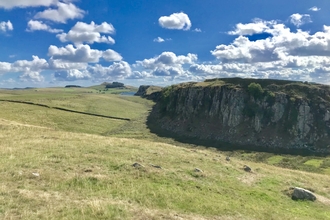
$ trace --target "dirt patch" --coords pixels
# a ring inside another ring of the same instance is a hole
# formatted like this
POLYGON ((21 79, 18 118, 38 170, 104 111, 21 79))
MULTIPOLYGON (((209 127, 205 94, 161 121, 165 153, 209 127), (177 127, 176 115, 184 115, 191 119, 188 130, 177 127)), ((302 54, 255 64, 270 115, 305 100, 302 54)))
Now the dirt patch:
POLYGON ((242 175, 237 179, 239 180, 243 183, 250 186, 254 184, 256 182, 261 178, 261 175, 260 174, 252 173, 247 173, 242 175))
POLYGON ((316 201, 318 201, 323 204, 326 205, 330 206, 330 199, 329 199, 325 197, 320 195, 314 194, 316 197, 316 201))
POLYGON ((30 127, 35 128, 48 129, 52 129, 52 128, 40 126, 33 125, 20 123, 18 122, 13 121, 4 119, 0 119, 0 124, 4 125, 15 126, 19 126, 30 127))

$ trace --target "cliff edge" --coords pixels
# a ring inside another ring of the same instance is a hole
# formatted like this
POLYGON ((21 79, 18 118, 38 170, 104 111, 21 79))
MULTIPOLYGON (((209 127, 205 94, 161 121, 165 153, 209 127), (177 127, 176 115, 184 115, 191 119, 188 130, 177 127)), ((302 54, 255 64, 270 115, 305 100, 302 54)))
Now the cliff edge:
POLYGON ((158 101, 149 117, 149 122, 157 124, 160 129, 186 137, 213 141, 222 141, 237 146, 242 149, 251 146, 255 149, 262 150, 271 150, 288 152, 301 151, 322 154, 330 154, 330 87, 326 85, 288 81, 259 79, 226 78, 209 80, 201 82, 184 83, 164 88, 158 95, 158 101))

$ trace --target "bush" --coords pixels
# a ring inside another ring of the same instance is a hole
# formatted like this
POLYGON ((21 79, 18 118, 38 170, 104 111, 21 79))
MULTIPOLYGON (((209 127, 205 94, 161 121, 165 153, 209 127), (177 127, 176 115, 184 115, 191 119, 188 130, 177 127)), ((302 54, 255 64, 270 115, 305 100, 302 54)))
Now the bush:
POLYGON ((257 99, 257 98, 261 98, 263 93, 264 93, 264 91, 261 85, 257 83, 253 83, 255 82, 251 83, 248 86, 248 91, 253 97, 257 99))

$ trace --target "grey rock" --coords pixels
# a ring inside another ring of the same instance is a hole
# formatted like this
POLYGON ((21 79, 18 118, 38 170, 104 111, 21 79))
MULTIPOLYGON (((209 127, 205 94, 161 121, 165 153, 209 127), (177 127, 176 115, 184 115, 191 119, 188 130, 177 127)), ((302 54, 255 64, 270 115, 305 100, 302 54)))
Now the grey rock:
POLYGON ((158 165, 150 164, 151 166, 158 169, 162 169, 162 167, 158 165))
POLYGON ((253 171, 252 170, 249 166, 245 165, 244 164, 244 168, 243 166, 244 171, 249 172, 253 171))
POLYGON ((201 169, 197 168, 196 167, 194 171, 197 172, 203 172, 201 169))
POLYGON ((302 188, 296 187, 294 187, 292 195, 292 199, 295 200, 307 200, 314 201, 316 200, 316 196, 310 191, 302 188))
POLYGON ((132 166, 136 168, 139 168, 144 167, 144 166, 138 163, 134 163, 132 166))
POLYGON ((226 158, 226 161, 230 161, 230 157, 228 155, 226 158))

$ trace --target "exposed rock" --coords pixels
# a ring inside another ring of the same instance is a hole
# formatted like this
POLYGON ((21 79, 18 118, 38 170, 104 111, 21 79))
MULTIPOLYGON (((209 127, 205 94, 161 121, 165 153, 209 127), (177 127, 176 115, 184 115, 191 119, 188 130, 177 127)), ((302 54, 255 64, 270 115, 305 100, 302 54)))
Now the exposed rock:
POLYGON ((196 167, 194 171, 197 172, 203 172, 201 169, 197 168, 196 167))
POLYGON ((162 169, 162 167, 158 165, 150 164, 151 166, 158 169, 162 169))
POLYGON ((40 177, 40 174, 35 172, 33 172, 32 175, 36 177, 40 177))
POLYGON ((253 171, 252 170, 249 166, 245 165, 244 164, 244 168, 243 166, 244 171, 249 172, 253 171))
POLYGON ((230 161, 230 157, 228 155, 226 158, 226 161, 230 161))
POLYGON ((147 85, 141 85, 136 93, 133 95, 138 96, 145 98, 157 101, 160 96, 160 92, 162 89, 162 87, 147 85))
POLYGON ((330 143, 330 87, 317 84, 305 84, 297 82, 276 80, 241 79, 234 78, 230 79, 209 80, 202 83, 187 83, 169 87, 162 90, 159 100, 150 115, 149 120, 160 128, 176 135, 206 140, 226 142, 242 149, 274 150, 284 152, 300 152, 325 154, 330 154, 330 148, 327 143, 330 143), (264 91, 257 98, 247 88, 252 82, 260 83, 264 91))
POLYGON ((296 187, 293 189, 292 198, 294 200, 307 200, 314 201, 316 200, 316 196, 310 191, 302 188, 296 187))
POLYGON ((144 167, 144 166, 138 163, 134 163, 132 166, 136 168, 139 168, 144 167))

